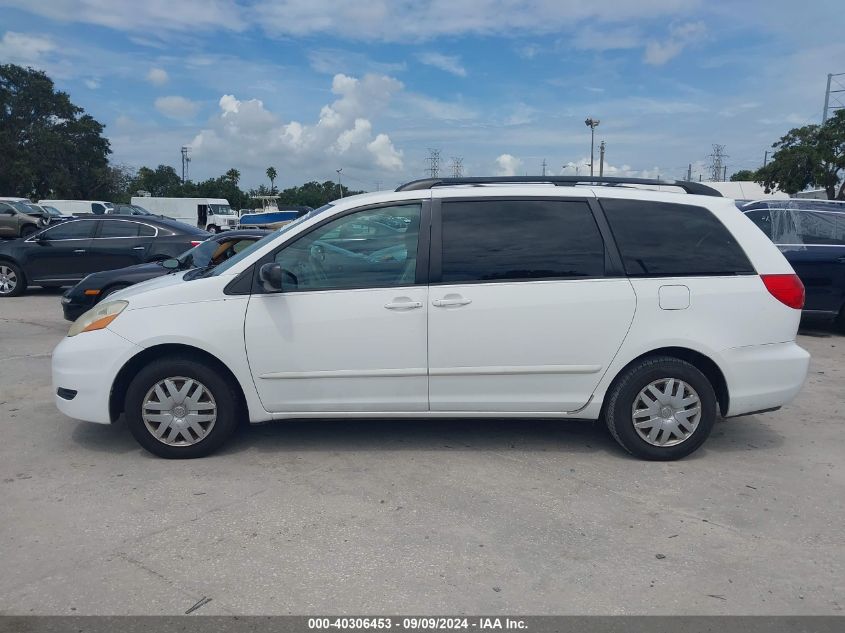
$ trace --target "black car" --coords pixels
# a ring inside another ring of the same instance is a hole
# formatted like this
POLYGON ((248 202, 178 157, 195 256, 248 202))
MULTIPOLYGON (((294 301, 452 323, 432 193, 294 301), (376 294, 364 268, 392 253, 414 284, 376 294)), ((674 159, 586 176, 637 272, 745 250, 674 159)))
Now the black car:
POLYGON ((90 273, 172 258, 205 240, 210 234, 200 229, 177 221, 161 218, 136 218, 112 216, 90 216, 77 218, 46 228, 26 238, 0 244, 0 297, 16 296, 22 294, 28 286, 56 287, 73 285, 90 273))
POLYGON ((66 292, 61 301, 65 320, 74 321, 83 313, 110 294, 134 284, 180 270, 192 268, 202 268, 217 265, 263 237, 271 231, 256 229, 230 231, 214 235, 207 240, 183 253, 173 260, 139 264, 118 269, 93 273, 89 275, 66 292))
MULTIPOLYGON (((845 326, 845 206, 821 205, 817 208, 809 207, 807 200, 798 208, 755 208, 745 213, 780 249, 804 284, 806 295, 804 310, 805 314, 838 319, 845 326)), ((772 205, 778 201, 767 203, 772 205)))

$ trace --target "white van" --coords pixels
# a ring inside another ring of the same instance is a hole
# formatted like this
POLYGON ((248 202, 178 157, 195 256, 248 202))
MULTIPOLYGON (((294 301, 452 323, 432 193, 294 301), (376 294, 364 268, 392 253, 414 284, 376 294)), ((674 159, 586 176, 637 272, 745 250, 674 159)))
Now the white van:
POLYGON ((147 451, 168 458, 203 456, 222 445, 242 418, 257 422, 287 418, 528 417, 604 420, 622 448, 641 458, 664 460, 687 456, 705 441, 717 419, 777 409, 798 394, 807 374, 809 356, 795 341, 804 296, 803 285, 776 246, 726 198, 698 183, 674 183, 689 194, 640 190, 625 185, 656 182, 618 178, 473 178, 414 181, 396 190, 343 198, 284 226, 215 268, 166 275, 119 292, 80 317, 51 356, 56 406, 69 417, 110 424, 123 412, 133 435, 147 451))
POLYGON ((231 208, 227 199, 201 198, 176 198, 141 196, 133 196, 130 204, 140 206, 154 214, 159 214, 215 233, 225 230, 237 228, 238 222, 238 216, 231 208))
POLYGON ((114 206, 112 202, 91 200, 65 200, 43 199, 38 201, 38 205, 48 205, 54 207, 63 215, 86 214, 101 214, 108 213, 114 206))

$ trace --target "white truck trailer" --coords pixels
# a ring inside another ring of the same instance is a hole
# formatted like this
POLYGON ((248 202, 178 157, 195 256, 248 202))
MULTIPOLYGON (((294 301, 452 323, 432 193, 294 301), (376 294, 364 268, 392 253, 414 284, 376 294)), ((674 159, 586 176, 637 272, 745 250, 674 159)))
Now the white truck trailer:
POLYGON ((131 204, 142 207, 154 214, 158 214, 213 232, 237 228, 238 216, 231 208, 227 199, 201 198, 177 198, 142 196, 132 196, 131 204))

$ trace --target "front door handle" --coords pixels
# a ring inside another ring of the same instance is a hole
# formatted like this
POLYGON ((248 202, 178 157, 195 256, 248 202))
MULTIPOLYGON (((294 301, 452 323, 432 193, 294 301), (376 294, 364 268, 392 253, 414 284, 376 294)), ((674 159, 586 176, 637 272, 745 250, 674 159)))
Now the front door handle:
POLYGON ((424 304, 419 301, 412 301, 406 298, 398 298, 392 302, 385 304, 384 308, 391 310, 408 310, 421 308, 424 304))
POLYGON ((437 307, 441 307, 462 306, 470 304, 472 300, 463 297, 459 295, 447 295, 446 297, 439 299, 434 299, 431 304, 437 307))
POLYGON ((76 249, 72 252, 79 254, 85 253, 86 251, 86 249, 76 249))
POLYGON ((146 248, 143 246, 137 246, 132 248, 134 249, 132 250, 143 250, 146 248))
POLYGON ((845 263, 845 256, 844 256, 837 258, 835 261, 838 263, 845 263))

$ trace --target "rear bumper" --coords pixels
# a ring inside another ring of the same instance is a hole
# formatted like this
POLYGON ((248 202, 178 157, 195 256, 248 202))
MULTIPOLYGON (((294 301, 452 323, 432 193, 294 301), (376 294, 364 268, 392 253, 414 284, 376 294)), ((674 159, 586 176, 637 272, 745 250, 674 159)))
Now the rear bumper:
POLYGON ((768 409, 774 409, 789 403, 801 389, 806 379, 810 358, 810 354, 794 342, 742 347, 725 350, 722 354, 722 366, 725 370, 730 399, 727 417, 731 417, 768 409))

